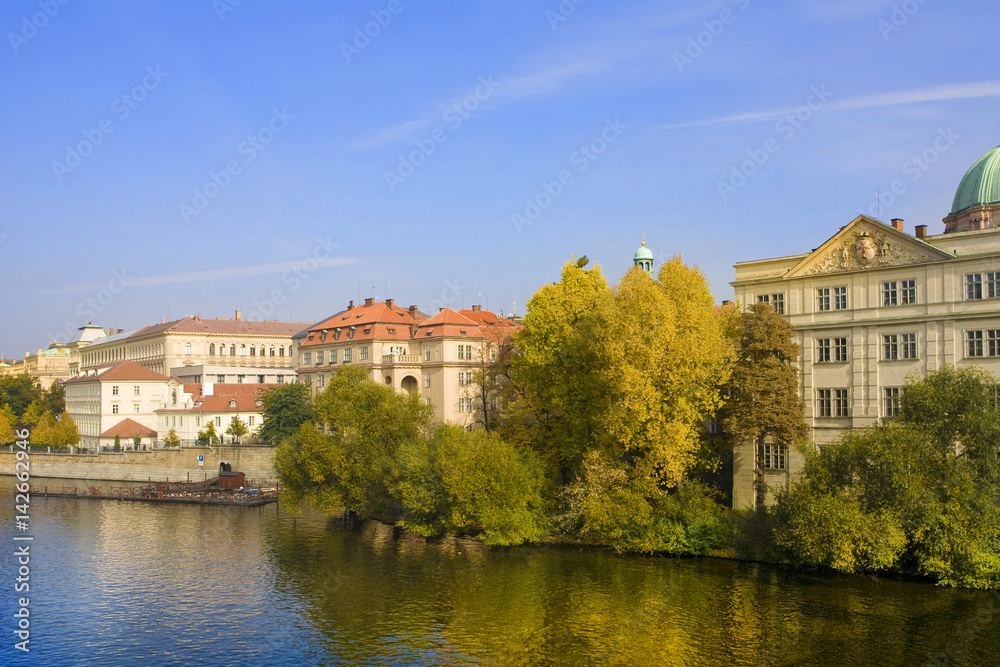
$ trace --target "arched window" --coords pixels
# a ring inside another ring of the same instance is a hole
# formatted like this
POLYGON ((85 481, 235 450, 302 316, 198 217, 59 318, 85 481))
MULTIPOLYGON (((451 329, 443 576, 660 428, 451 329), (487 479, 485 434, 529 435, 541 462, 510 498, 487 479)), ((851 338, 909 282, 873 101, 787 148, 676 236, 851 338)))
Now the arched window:
POLYGON ((215 344, 210 342, 209 347, 209 355, 211 356, 215 355, 215 344))
POLYGON ((273 346, 271 346, 269 350, 271 358, 272 357, 274 357, 276 353, 275 351, 275 347, 273 346))
POLYGON ((222 357, 226 355, 226 348, 224 344, 219 345, 219 353, 222 357))
POLYGON ((231 344, 230 346, 230 350, 229 352, 231 356, 235 356, 236 354, 236 348, 235 344, 231 344))
POLYGON ((284 357, 285 355, 285 350, 283 346, 282 345, 279 349, 279 355, 280 357, 284 357))
POLYGON ((186 343, 185 346, 185 355, 189 357, 192 353, 192 347, 191 343, 186 343))
POLYGON ((256 356, 256 348, 255 346, 251 346, 250 349, 250 356, 256 356))
POLYGON ((259 355, 263 357, 264 355, 265 357, 265 350, 264 346, 260 346, 259 351, 259 355))

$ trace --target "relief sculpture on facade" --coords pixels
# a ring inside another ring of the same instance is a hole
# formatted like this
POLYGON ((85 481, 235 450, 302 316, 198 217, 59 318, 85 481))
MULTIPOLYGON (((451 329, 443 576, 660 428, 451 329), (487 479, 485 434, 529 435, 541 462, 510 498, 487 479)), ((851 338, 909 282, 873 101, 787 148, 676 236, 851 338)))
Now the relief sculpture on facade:
POLYGON ((906 244, 897 245, 890 242, 886 235, 879 231, 861 230, 854 233, 840 242, 839 247, 831 251, 812 266, 804 275, 810 275, 869 269, 878 267, 897 266, 931 261, 935 259, 931 254, 906 244))

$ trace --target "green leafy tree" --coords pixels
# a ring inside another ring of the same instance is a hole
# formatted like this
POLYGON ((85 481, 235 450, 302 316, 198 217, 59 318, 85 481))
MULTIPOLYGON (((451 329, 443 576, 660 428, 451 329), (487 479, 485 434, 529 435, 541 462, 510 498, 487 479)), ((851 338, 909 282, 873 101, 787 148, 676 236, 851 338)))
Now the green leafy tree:
POLYGON ((205 442, 208 444, 219 444, 219 438, 217 433, 214 419, 210 418, 203 430, 199 431, 197 436, 199 441, 205 442))
POLYGON ((177 434, 175 429, 171 429, 168 434, 164 437, 163 442, 166 447, 180 447, 181 441, 177 434))
POLYGON ((46 412, 40 415, 31 433, 31 439, 33 444, 53 446, 56 445, 57 436, 56 421, 50 413, 46 412))
POLYGON ((277 443, 298 433, 302 424, 313 420, 315 416, 309 393, 309 384, 296 382, 271 388, 264 393, 261 399, 263 405, 262 424, 257 435, 264 441, 277 443))
POLYGON ((486 338, 480 343, 471 385, 474 410, 474 420, 488 433, 497 429, 502 418, 504 406, 510 401, 509 393, 513 387, 511 380, 511 362, 515 350, 513 341, 515 328, 507 326, 488 328, 486 338))
POLYGON ((543 470, 535 454, 529 450, 521 452, 483 430, 469 432, 457 425, 440 425, 432 438, 418 438, 405 442, 398 454, 398 470, 392 490, 405 510, 398 525, 425 536, 437 536, 456 533, 474 535, 488 545, 515 545, 539 540, 545 533, 547 521, 543 509, 543 470))
POLYGON ((0 444, 7 444, 15 439, 14 427, 16 426, 16 418, 9 406, 4 405, 0 413, 0 444))
POLYGON ((114 439, 114 451, 121 451, 121 445, 120 436, 116 435, 114 439))
POLYGON ((370 380, 366 369, 352 366, 339 369, 315 403, 317 421, 329 435, 323 435, 303 424, 297 437, 280 444, 274 458, 276 471, 287 491, 285 498, 296 504, 305 499, 325 511, 332 511, 338 505, 361 517, 394 522, 398 515, 398 503, 390 491, 398 449, 404 443, 424 435, 432 411, 415 396, 397 394, 392 388, 370 380))
MULTIPOLYGON (((42 398, 42 393, 36 381, 26 373, 16 375, 0 377, 0 404, 10 405, 16 415, 20 418, 28 410, 29 406, 42 398)), ((34 416, 34 421, 21 423, 33 425, 44 410, 39 408, 34 416)))
POLYGON ((42 393, 40 398, 42 410, 50 412, 57 419, 62 416, 65 410, 65 390, 61 383, 55 381, 48 390, 42 393))
POLYGON ((142 442, 142 438, 140 434, 136 433, 133 437, 133 449, 138 450, 141 446, 142 442))
POLYGON ((35 427, 38 423, 44 411, 40 400, 36 400, 29 405, 19 417, 20 424, 29 427, 35 427))
POLYGON ((231 421, 225 433, 235 438, 237 443, 240 443, 243 436, 245 436, 250 432, 246 422, 237 416, 231 420, 231 421))
POLYGON ((995 503, 1000 485, 996 450, 1000 441, 1000 415, 993 407, 994 378, 976 368, 949 368, 929 374, 925 380, 911 379, 902 391, 900 418, 887 424, 849 432, 840 443, 808 456, 803 481, 778 498, 776 541, 797 560, 842 571, 873 571, 911 568, 944 584, 978 588, 1000 588, 1000 510, 995 503))
POLYGON ((803 441, 808 435, 808 427, 804 420, 804 403, 798 395, 797 371, 792 364, 797 360, 799 351, 792 339, 792 327, 767 304, 757 303, 735 321, 735 334, 737 342, 737 361, 728 385, 729 398, 719 413, 721 426, 734 447, 753 447, 755 463, 754 478, 755 506, 761 509, 765 501, 763 446, 769 439, 775 445, 791 447, 803 441))
POLYGON ((57 422, 57 436, 60 446, 74 446, 80 443, 80 435, 78 427, 74 419, 64 412, 57 422))

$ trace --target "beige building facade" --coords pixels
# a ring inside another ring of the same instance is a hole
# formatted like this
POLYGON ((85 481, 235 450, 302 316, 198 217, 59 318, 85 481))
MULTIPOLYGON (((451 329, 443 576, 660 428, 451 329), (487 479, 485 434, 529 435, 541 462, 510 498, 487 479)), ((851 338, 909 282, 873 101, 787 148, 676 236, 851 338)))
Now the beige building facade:
MULTIPOLYGON (((471 427, 481 418, 485 400, 473 382, 476 369, 495 358, 517 328, 516 324, 478 306, 460 311, 444 308, 430 318, 419 312, 416 306, 402 309, 391 299, 381 302, 366 298, 364 304, 356 307, 352 301, 346 310, 312 326, 296 337, 299 381, 310 382, 313 397, 322 392, 328 380, 344 365, 358 365, 367 369, 372 379, 403 392, 421 397, 425 403, 432 406, 434 420, 471 427)), ((494 397, 485 396, 486 408, 494 397)))
MULTIPOLYGON (((821 447, 834 443, 849 429, 876 424, 898 413, 899 397, 908 376, 921 376, 947 366, 978 366, 1000 377, 1000 226, 1000 154, 1000 146, 977 162, 962 181, 942 234, 929 236, 923 224, 906 234, 902 219, 888 224, 861 215, 813 251, 794 256, 743 262, 735 264, 734 299, 743 307, 759 302, 769 303, 792 324, 800 350, 799 387, 814 442, 821 447)), ((767 445, 765 477, 771 491, 788 488, 801 471, 802 461, 797 452, 767 445)), ((740 451, 734 455, 734 507, 753 506, 754 452, 740 451)))
POLYGON ((213 382, 218 384, 237 383, 281 383, 295 381, 295 363, 292 336, 311 325, 307 323, 244 321, 237 310, 237 317, 231 320, 190 317, 143 328, 133 332, 119 332, 94 342, 81 351, 81 369, 85 371, 101 365, 118 361, 131 361, 158 373, 177 377, 187 383, 213 382))

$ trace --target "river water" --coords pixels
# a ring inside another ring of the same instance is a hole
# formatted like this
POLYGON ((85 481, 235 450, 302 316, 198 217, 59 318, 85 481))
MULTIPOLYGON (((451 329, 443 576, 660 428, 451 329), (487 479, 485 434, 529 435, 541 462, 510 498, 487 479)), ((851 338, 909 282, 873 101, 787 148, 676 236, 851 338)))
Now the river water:
MULTIPOLYGON (((14 649, 13 627, 15 563, 10 555, 2 556, 0 664, 61 665, 470 665, 1000 665, 1000 599, 997 594, 939 588, 923 583, 824 575, 746 563, 618 556, 603 550, 545 547, 490 549, 470 539, 423 540, 377 524, 350 525, 312 513, 291 516, 272 505, 261 509, 36 498, 31 503, 30 655, 14 649)), ((5 555, 15 549, 12 477, 0 478, 0 507, 5 555)), ((33 485, 61 486, 63 481, 35 479, 33 485)))

